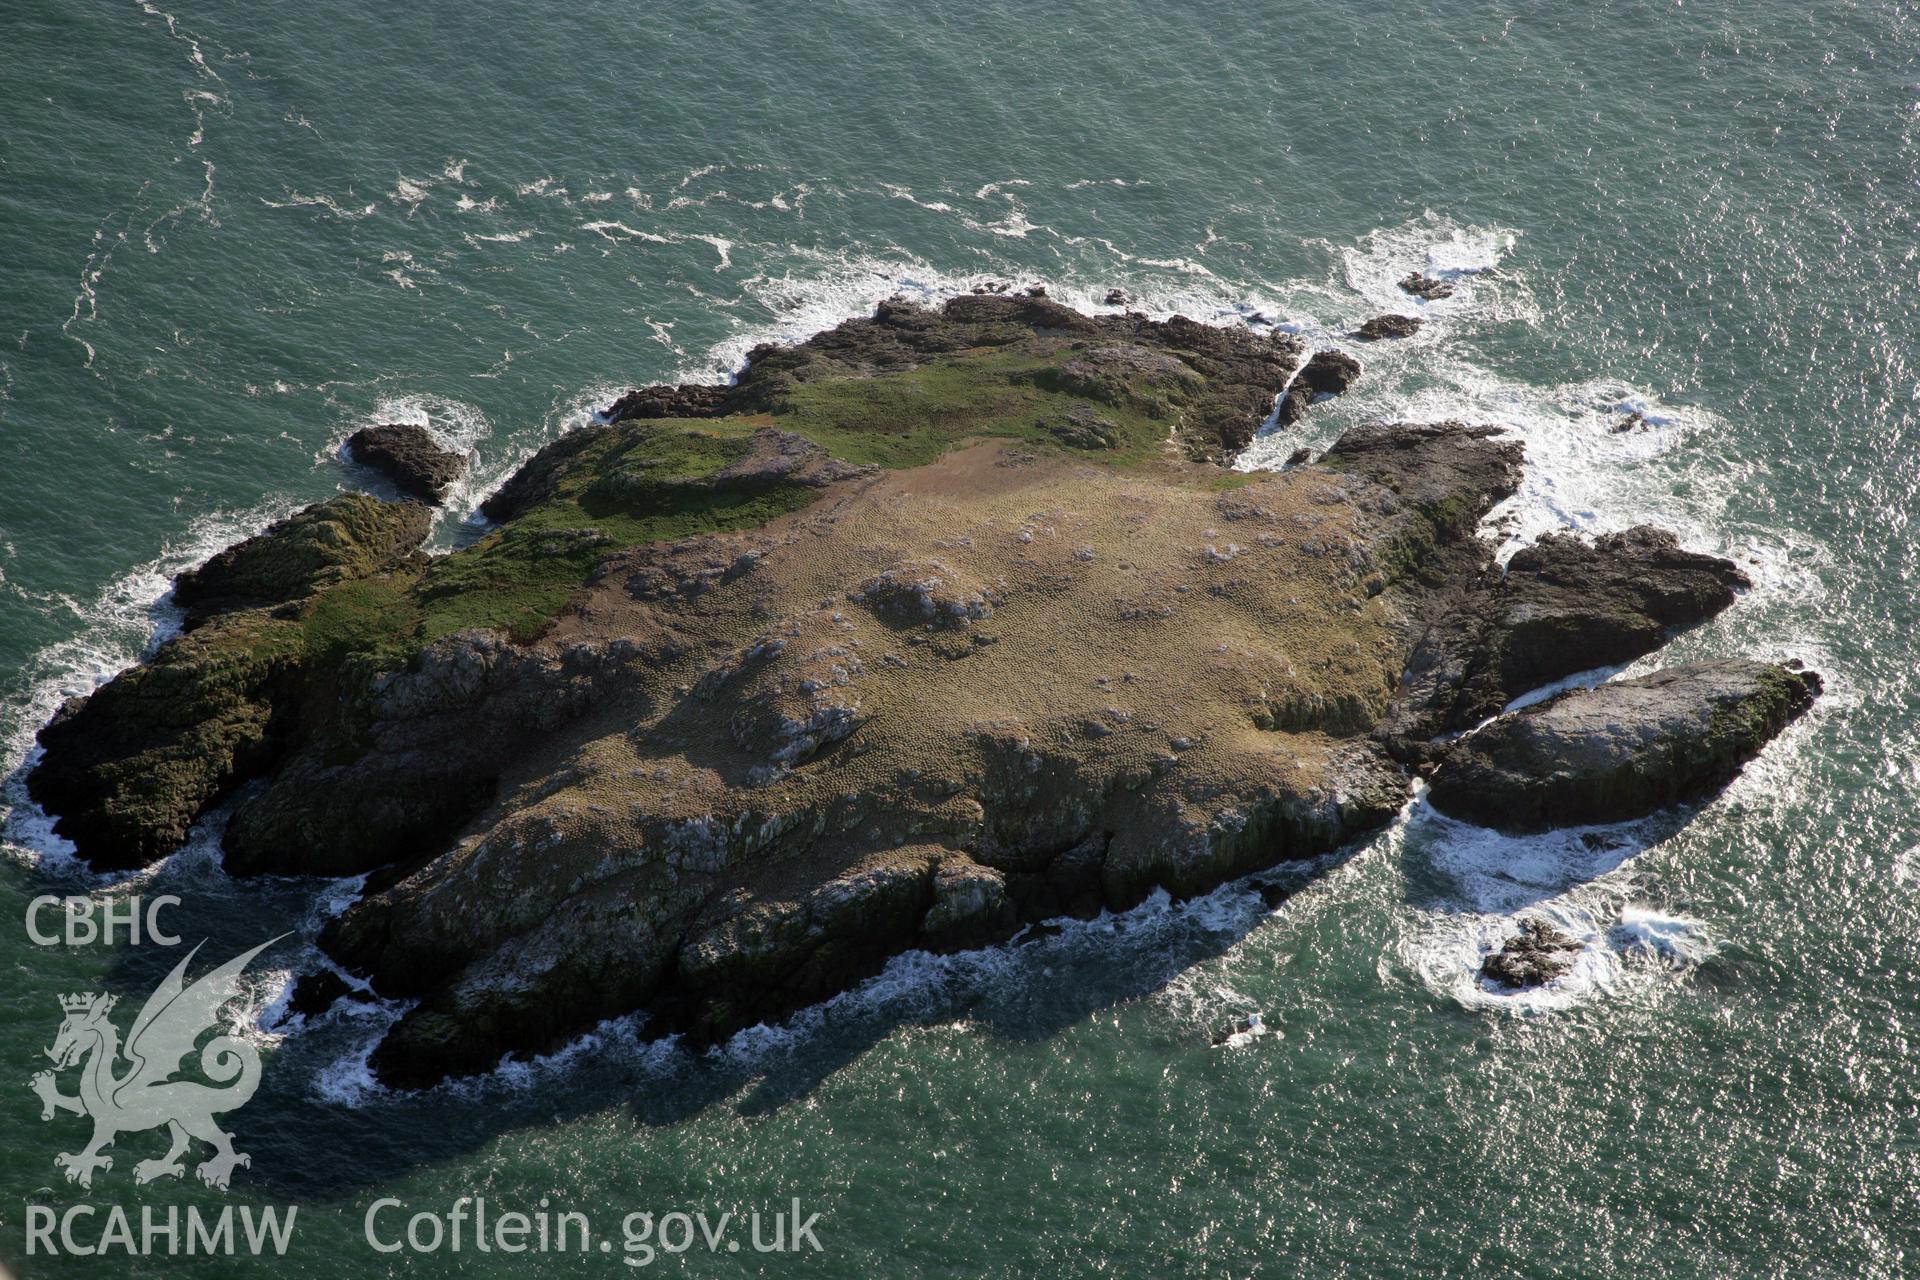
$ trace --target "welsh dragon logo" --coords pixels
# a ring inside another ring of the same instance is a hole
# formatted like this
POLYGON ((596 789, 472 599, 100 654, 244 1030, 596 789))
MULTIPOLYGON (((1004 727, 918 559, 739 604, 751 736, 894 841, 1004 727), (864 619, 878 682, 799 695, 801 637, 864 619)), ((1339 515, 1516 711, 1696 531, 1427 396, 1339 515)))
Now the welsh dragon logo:
POLYGON ((70 1182, 90 1188, 95 1171, 112 1169, 113 1158, 102 1153, 122 1133, 167 1127, 171 1144, 163 1157, 139 1161, 133 1169, 137 1184, 185 1174, 184 1156, 195 1138, 215 1149, 195 1170, 200 1181, 225 1190, 236 1167, 250 1166, 250 1157, 234 1149, 231 1136, 215 1122, 214 1116, 240 1108, 253 1097, 260 1079, 260 1059, 255 1047, 232 1035, 217 1035, 199 1049, 199 1066, 208 1082, 173 1079, 204 1033, 217 1028, 220 1009, 237 995, 241 972, 274 938, 238 956, 188 985, 183 977, 199 946, 177 965, 146 1000, 122 1045, 109 1015, 116 1003, 115 996, 86 993, 61 996, 64 1019, 52 1047, 44 1051, 56 1066, 36 1073, 29 1084, 42 1101, 41 1119, 50 1120, 61 1110, 93 1119, 92 1139, 80 1152, 57 1154, 55 1161, 70 1182), (55 1074, 77 1065, 80 1069, 77 1095, 62 1094, 55 1074))

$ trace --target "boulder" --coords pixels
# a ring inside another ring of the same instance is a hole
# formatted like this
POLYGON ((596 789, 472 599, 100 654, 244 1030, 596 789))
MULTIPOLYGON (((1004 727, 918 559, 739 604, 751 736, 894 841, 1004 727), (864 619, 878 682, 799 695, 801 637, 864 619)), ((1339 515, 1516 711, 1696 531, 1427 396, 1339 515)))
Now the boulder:
POLYGON ((442 448, 425 427, 412 424, 368 426, 355 432, 347 441, 348 454, 356 461, 383 474, 405 494, 431 504, 437 504, 466 468, 466 455, 442 448))
POLYGON ((1316 353, 1301 369, 1278 406, 1277 419, 1279 426, 1289 425, 1303 417, 1310 405, 1323 397, 1330 397, 1344 392, 1358 377, 1361 371, 1360 361, 1339 350, 1327 349, 1316 353))
POLYGON ((1447 747, 1427 795, 1434 808, 1456 818, 1512 832, 1631 820, 1671 805, 1698 800, 1721 788, 1769 741, 1810 706, 1822 687, 1818 675, 1756 660, 1725 660, 1673 667, 1648 676, 1565 693, 1505 717, 1447 747))

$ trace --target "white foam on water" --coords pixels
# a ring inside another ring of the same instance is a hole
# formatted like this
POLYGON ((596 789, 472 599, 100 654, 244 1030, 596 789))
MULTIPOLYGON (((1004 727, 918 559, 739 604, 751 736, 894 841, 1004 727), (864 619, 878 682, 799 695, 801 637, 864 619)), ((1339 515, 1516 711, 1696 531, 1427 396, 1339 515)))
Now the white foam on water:
POLYGON ((462 237, 471 246, 477 248, 486 243, 505 244, 514 244, 524 242, 535 234, 534 228, 526 228, 522 230, 492 234, 469 233, 462 237))
POLYGON ((1920 881, 1920 845, 1915 845, 1900 853, 1894 858, 1891 869, 1892 876, 1896 884, 1910 884, 1920 881))
POLYGON ((903 186, 883 182, 878 185, 890 198, 907 202, 929 211, 949 214, 954 212, 954 207, 944 201, 925 201, 918 198, 910 188, 903 186))
MULTIPOLYGON (((504 1057, 492 1072, 441 1083, 432 1092, 464 1098, 549 1088, 570 1072, 600 1060, 616 1060, 623 1069, 669 1077, 700 1061, 723 1067, 743 1085, 833 1037, 841 1026, 879 1021, 895 1027, 966 1025, 969 1006, 995 992, 1024 992, 1053 978, 1055 967, 1082 964, 1135 969, 1180 1022, 1208 1031, 1253 1012, 1251 1001, 1216 975, 1203 977, 1180 956, 1180 945, 1197 937, 1240 939, 1271 912, 1248 881, 1239 881, 1177 904, 1162 890, 1131 910, 1086 920, 1058 919, 1044 938, 946 954, 912 950, 892 957, 880 973, 857 986, 797 1012, 782 1023, 751 1026, 703 1052, 690 1051, 678 1035, 647 1039, 644 1013, 609 1019, 549 1054, 525 1058, 504 1057)), ((401 1002, 383 1002, 365 1017, 380 1024, 364 1029, 351 1048, 316 1074, 313 1095, 330 1104, 351 1107, 374 1105, 393 1096, 374 1078, 367 1061, 382 1035, 410 1006, 401 1002)), ((1263 1026, 1236 1032, 1238 1045, 1280 1032, 1263 1026)))
POLYGON ((1543 315, 1522 281, 1508 280, 1502 264, 1515 252, 1520 233, 1509 228, 1466 224, 1429 212, 1397 227, 1377 229, 1350 246, 1330 246, 1337 262, 1337 279, 1373 313, 1385 311, 1419 315, 1432 320, 1466 314, 1483 321, 1514 320, 1537 322, 1543 315), (1413 272, 1424 274, 1450 284, 1455 292, 1446 299, 1426 300, 1401 290, 1398 282, 1413 272))
POLYGON ((377 212, 377 204, 372 203, 356 208, 343 205, 328 195, 308 195, 287 189, 284 200, 276 201, 260 196, 261 203, 267 207, 276 209, 295 208, 320 208, 341 219, 356 221, 371 216, 377 212))
POLYGON ((678 242, 677 238, 652 232, 642 231, 615 220, 601 220, 582 224, 579 229, 592 233, 617 244, 623 239, 631 239, 660 244, 672 244, 678 242))
MULTIPOLYGON (((1591 689, 1612 678, 1625 668, 1616 666, 1591 669, 1573 674, 1519 695, 1504 706, 1499 714, 1503 716, 1546 701, 1562 693, 1577 689, 1591 689)), ((1492 722, 1497 716, 1491 718, 1475 729, 1492 722)))
POLYGON ((1656 958, 1662 963, 1674 968, 1696 968, 1718 953, 1719 943, 1703 922, 1688 916, 1638 904, 1629 904, 1622 908, 1614 933, 1622 948, 1656 958))
MULTIPOLYGON (((1122 286, 1147 315, 1299 333, 1315 341, 1337 341, 1341 326, 1382 310, 1417 313, 1428 321, 1419 341, 1355 346, 1369 370, 1355 390, 1314 417, 1337 432, 1346 405, 1378 418, 1491 420, 1529 441, 1528 487, 1507 506, 1521 529, 1618 527, 1649 517, 1693 537, 1710 534, 1718 509, 1707 484, 1676 505, 1670 482, 1649 465, 1715 425, 1708 416, 1615 381, 1540 389, 1491 374, 1466 357, 1474 321, 1538 317, 1523 275, 1505 265, 1519 242, 1503 229, 1461 226, 1430 216, 1335 251, 1334 277, 1327 282, 1235 283, 1190 259, 1130 255, 1106 240, 1060 240, 1104 247, 1117 265, 1098 282, 1048 281, 1049 295, 1080 310, 1102 312, 1107 288, 1122 286), (1412 269, 1454 282, 1455 297, 1432 304, 1409 298, 1394 283, 1412 269), (1613 433, 1611 422, 1637 409, 1647 421, 1639 431, 1613 433)), ((1424 914, 1399 949, 1404 964, 1436 991, 1475 1007, 1562 1008, 1619 987, 1628 953, 1705 955, 1678 921, 1608 911, 1613 889, 1591 887, 1639 849, 1632 828, 1596 828, 1517 840, 1452 823, 1416 802, 1398 838, 1424 835, 1430 860, 1458 889, 1458 905, 1424 914), (1584 943, 1572 973, 1541 991, 1516 994, 1487 991, 1477 977, 1480 957, 1526 913, 1543 913, 1584 943)), ((1176 906, 1162 893, 1130 912, 1062 923, 1059 933, 1034 944, 944 955, 914 952, 894 958, 880 975, 775 1027, 753 1028, 711 1052, 747 1070, 761 1069, 847 1018, 963 1019, 970 994, 1045 981, 1049 965, 1077 956, 1144 966, 1166 965, 1170 1001, 1189 1000, 1201 982, 1176 954, 1171 940, 1200 930, 1243 935, 1268 911, 1257 894, 1240 884, 1176 906)), ((1025 267, 963 273, 940 270, 908 254, 845 254, 789 246, 776 257, 785 267, 743 279, 737 332, 669 376, 674 381, 723 381, 738 371, 749 349, 765 341, 798 342, 897 294, 930 305, 991 280, 1031 280, 1025 267)), ((546 1058, 507 1064, 487 1078, 447 1088, 531 1087, 598 1051, 665 1066, 687 1057, 675 1040, 645 1041, 639 1019, 615 1019, 546 1058)), ((539 444, 590 421, 630 384, 606 382, 556 400, 543 424, 472 467, 459 504, 497 488, 539 444)), ((375 1043, 406 1006, 385 1002, 354 1010, 374 1026, 370 1038, 316 1076, 316 1095, 340 1105, 360 1106, 381 1093, 365 1063, 375 1043)), ((467 428, 425 397, 396 397, 376 409, 377 421, 419 421, 470 449, 491 435, 477 409, 467 428)), ((735 244, 718 236, 662 235, 610 220, 580 225, 608 243, 706 241, 727 268, 735 244)), ((982 186, 974 198, 1007 200, 1008 218, 977 229, 1019 239, 1039 230, 1005 189, 1016 182, 982 186)), ((1246 1001, 1223 985, 1194 1002, 1198 1021, 1246 1014, 1246 1001)), ((1268 436, 1248 451, 1247 466, 1282 458, 1300 442, 1268 436)), ((93 667, 111 673, 137 656, 143 640, 107 646, 93 667)), ((519 187, 519 194, 568 198, 552 177, 519 187)), ((44 696, 15 722, 37 727, 58 701, 44 696)), ((352 881, 322 890, 331 912, 356 890, 352 881)), ((430 183, 413 183, 396 202, 418 207, 430 183)), ((264 524, 221 534, 199 558, 264 524)), ((154 571, 142 610, 164 590, 166 575, 154 571)), ((359 216, 324 198, 302 198, 339 216, 359 216)), ((69 686, 88 663, 63 656, 69 686)), ((7 749, 23 759, 31 728, 7 749)), ((719 167, 689 173, 676 190, 719 167)))
MULTIPOLYGON (((482 452, 494 434, 492 423, 476 404, 424 391, 387 395, 377 400, 371 411, 342 424, 315 457, 316 463, 331 459, 348 466, 356 466, 347 452, 345 444, 354 431, 367 426, 394 424, 422 426, 441 448, 468 456, 468 468, 448 489, 440 505, 434 508, 437 533, 431 544, 445 545, 444 512, 465 512, 501 481, 485 479, 495 469, 482 466, 482 452)), ((386 483, 377 480, 372 487, 378 488, 386 483)))
MULTIPOLYGON (((1527 1014, 1548 1013, 1627 994, 1657 999, 1671 975, 1693 969, 1715 955, 1719 945, 1703 922, 1635 900, 1632 878, 1618 873, 1664 832, 1659 820, 1560 829, 1533 835, 1509 835, 1445 817, 1430 808, 1421 785, 1404 821, 1387 839, 1421 884, 1438 886, 1418 893, 1392 951, 1392 961, 1436 995, 1467 1008, 1527 1014), (1540 918, 1581 945, 1568 972, 1541 987, 1519 990, 1503 987, 1480 976, 1483 960, 1517 933, 1521 920, 1540 918)), ((1383 958, 1382 979, 1391 976, 1392 964, 1383 958)))
POLYGON ((356 1110, 387 1093, 374 1075, 369 1064, 370 1055, 378 1040, 377 1035, 355 1051, 316 1072, 309 1093, 319 1103, 356 1110))
POLYGON ((1265 1024, 1261 1013, 1255 1012, 1247 1015, 1245 1027, 1236 1030, 1218 1042, 1217 1047, 1225 1049, 1236 1049, 1243 1048, 1273 1033, 1265 1024))
POLYGON ((394 189, 387 196, 388 200, 407 209, 408 217, 412 217, 419 207, 427 198, 435 183, 435 179, 417 179, 402 175, 397 175, 394 189))

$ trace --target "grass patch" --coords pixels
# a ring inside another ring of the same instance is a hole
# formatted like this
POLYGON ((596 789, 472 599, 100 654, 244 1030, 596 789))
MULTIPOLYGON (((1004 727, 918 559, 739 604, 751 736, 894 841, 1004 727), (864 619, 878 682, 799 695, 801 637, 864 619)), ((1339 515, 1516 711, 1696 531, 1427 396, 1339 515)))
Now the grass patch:
MULTIPOLYGON (((900 469, 928 464, 955 447, 983 438, 1014 440, 1044 451, 1126 466, 1161 459, 1178 408, 1167 385, 1132 385, 1123 369, 1098 397, 1075 390, 1060 368, 1079 353, 1066 343, 1023 343, 1016 347, 975 349, 896 374, 796 383, 768 412, 728 419, 631 421, 593 431, 558 467, 545 495, 475 545, 441 558, 419 573, 358 580, 323 592, 304 618, 305 644, 310 660, 332 670, 359 659, 384 667, 400 665, 418 648, 464 628, 498 628, 523 643, 537 638, 608 554, 654 542, 760 526, 813 501, 820 491, 782 478, 757 475, 715 477, 748 454, 752 432, 771 425, 803 435, 843 461, 900 469)), ((1221 486, 1246 482, 1228 472, 1221 486)))
POLYGON ((421 578, 415 592, 423 617, 421 638, 425 643, 469 627, 501 628, 521 643, 537 637, 606 555, 619 550, 693 535, 756 527, 812 501, 819 491, 796 483, 749 478, 714 481, 713 476, 746 454, 752 426, 742 422, 623 423, 568 463, 549 496, 479 543, 434 563, 421 578))
POLYGON ((317 595, 302 621, 302 648, 306 661, 318 668, 336 670, 352 659, 366 659, 381 667, 401 666, 418 647, 422 614, 410 591, 415 577, 403 574, 344 582, 317 595))
POLYGON ((798 384, 774 409, 773 419, 780 427, 801 433, 844 460, 896 469, 924 465, 962 443, 981 438, 1013 439, 1127 466, 1160 457, 1168 434, 1168 422, 1131 405, 1107 403, 1043 385, 1057 363, 1050 355, 1022 349, 943 358, 907 372, 879 377, 798 384), (1070 442, 1088 434, 1070 429, 1074 413, 1094 415, 1112 426, 1111 443, 1082 448, 1070 442))

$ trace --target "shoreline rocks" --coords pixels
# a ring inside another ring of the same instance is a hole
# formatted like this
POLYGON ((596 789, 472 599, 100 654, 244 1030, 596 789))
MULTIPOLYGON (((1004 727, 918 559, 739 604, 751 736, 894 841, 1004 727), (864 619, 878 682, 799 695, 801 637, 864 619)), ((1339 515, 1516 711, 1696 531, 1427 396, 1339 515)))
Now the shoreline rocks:
POLYGON ((1451 297, 1455 290, 1451 283, 1420 272, 1412 272, 1397 282, 1399 288, 1408 294, 1430 301, 1442 300, 1451 297))
POLYGON ((350 493, 314 505, 219 554, 175 579, 175 599, 186 608, 186 632, 86 696, 70 699, 37 735, 46 755, 27 778, 29 795, 55 818, 54 829, 97 869, 125 869, 145 865, 177 849, 202 814, 279 758, 312 688, 312 634, 302 615, 316 594, 398 569, 409 562, 429 531, 427 509, 416 502, 390 503, 350 493))
POLYGON ((185 627, 190 631, 217 614, 289 603, 346 580, 389 570, 403 562, 421 546, 431 529, 428 508, 415 502, 385 502, 364 494, 349 493, 317 503, 214 555, 203 565, 180 573, 174 580, 173 600, 186 611, 185 627))
POLYGON ((1360 376, 1361 363, 1349 354, 1333 349, 1327 349, 1314 354, 1301 369, 1277 406, 1276 421, 1279 426, 1288 426, 1303 418, 1311 405, 1319 400, 1341 394, 1360 376))
POLYGON ((1751 582, 1731 561, 1682 549, 1673 534, 1645 525, 1587 541, 1571 533, 1551 533, 1512 555, 1504 572, 1490 567, 1438 601, 1408 663, 1394 704, 1379 732, 1399 759, 1417 766, 1424 760, 1428 739, 1472 728, 1523 694, 1584 671, 1625 664, 1656 650, 1677 630, 1702 623, 1728 608, 1751 582))

